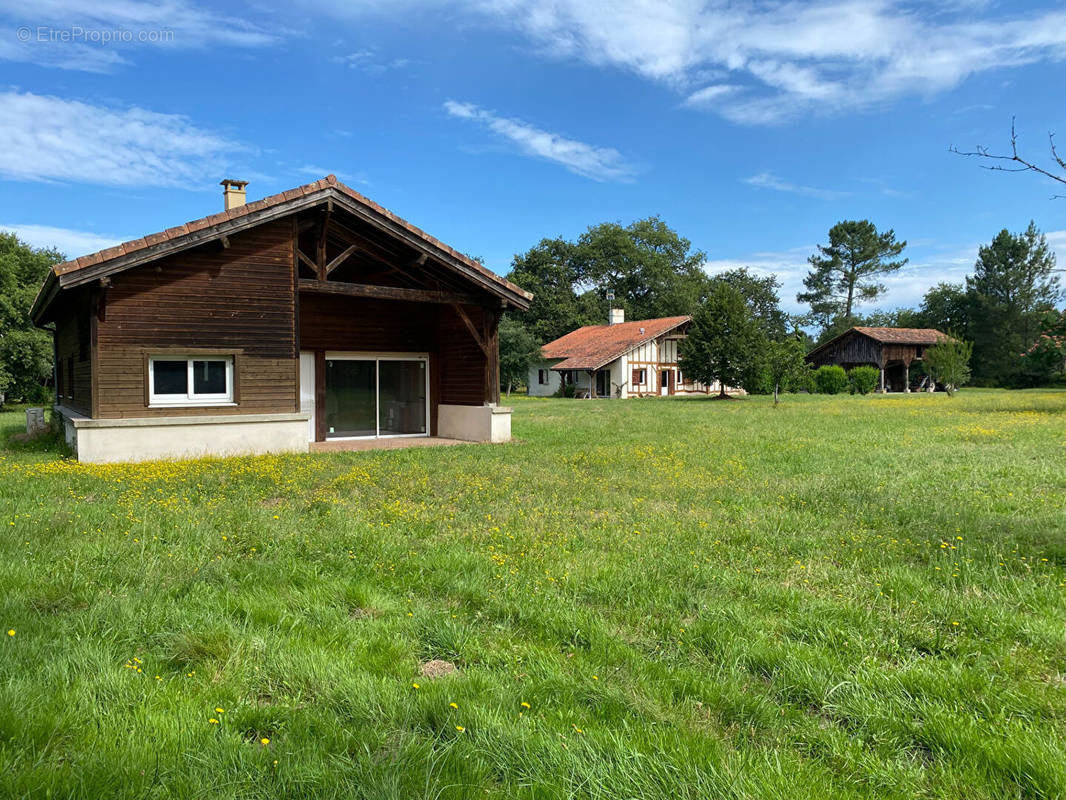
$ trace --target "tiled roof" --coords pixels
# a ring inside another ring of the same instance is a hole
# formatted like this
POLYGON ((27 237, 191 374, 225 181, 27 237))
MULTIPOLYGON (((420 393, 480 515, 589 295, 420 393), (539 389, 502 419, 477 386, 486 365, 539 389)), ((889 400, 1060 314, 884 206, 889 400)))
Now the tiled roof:
POLYGON ((53 273, 58 277, 154 246, 161 243, 178 239, 195 232, 331 188, 400 226, 429 245, 442 251, 487 278, 528 299, 532 297, 530 293, 508 281, 467 256, 457 251, 342 183, 331 173, 322 179, 224 211, 109 248, 64 262, 53 267, 53 273))
POLYGON ((595 370, 614 360, 640 344, 652 340, 689 321, 689 315, 627 322, 609 325, 585 326, 543 346, 540 351, 545 359, 566 359, 552 366, 552 370, 582 369, 595 370))
POLYGON ((852 329, 864 334, 880 342, 888 344, 935 344, 942 339, 950 338, 943 333, 935 329, 900 328, 882 327, 863 327, 857 326, 852 329))

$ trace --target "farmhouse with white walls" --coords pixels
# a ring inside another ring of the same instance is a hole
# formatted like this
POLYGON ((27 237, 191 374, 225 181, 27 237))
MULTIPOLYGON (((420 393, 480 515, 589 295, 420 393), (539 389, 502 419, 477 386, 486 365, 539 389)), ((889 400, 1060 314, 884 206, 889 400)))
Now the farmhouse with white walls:
POLYGON ((552 396, 564 385, 572 386, 576 396, 590 398, 619 398, 700 394, 719 391, 717 385, 710 387, 687 378, 678 358, 678 344, 685 336, 691 321, 690 316, 681 316, 625 322, 623 309, 610 309, 608 324, 582 327, 541 347, 542 360, 531 367, 528 378, 529 396, 552 396))

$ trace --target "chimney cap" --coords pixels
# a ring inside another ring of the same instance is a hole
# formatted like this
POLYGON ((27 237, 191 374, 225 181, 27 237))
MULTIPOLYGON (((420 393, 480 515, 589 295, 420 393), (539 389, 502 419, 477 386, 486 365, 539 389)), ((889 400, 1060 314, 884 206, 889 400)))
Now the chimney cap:
POLYGON ((247 186, 249 182, 245 181, 227 178, 222 180, 219 185, 228 188, 232 186, 241 189, 247 186))

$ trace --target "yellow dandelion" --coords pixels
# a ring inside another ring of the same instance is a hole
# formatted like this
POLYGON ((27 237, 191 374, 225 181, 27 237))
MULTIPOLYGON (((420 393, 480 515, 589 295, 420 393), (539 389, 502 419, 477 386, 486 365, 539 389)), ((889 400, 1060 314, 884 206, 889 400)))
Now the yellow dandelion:
POLYGON ((220 714, 224 713, 224 709, 220 707, 217 707, 213 710, 215 710, 215 712, 220 714))
POLYGON ((957 621, 952 621, 952 625, 954 626, 958 626, 961 624, 957 621))
POLYGON ((531 705, 527 702, 523 701, 520 705, 524 708, 529 709, 531 708, 531 705))
POLYGON ((465 728, 463 726, 457 725, 455 727, 457 731, 461 733, 465 732, 465 728))
POLYGON ((261 744, 265 746, 270 744, 270 739, 266 737, 264 737, 260 739, 261 744))
POLYGON ((209 721, 210 724, 219 724, 219 720, 216 718, 210 718, 209 721))
POLYGON ((415 690, 420 689, 420 685, 417 683, 412 683, 412 688, 417 689, 415 690))
POLYGON ((6 634, 10 637, 14 637, 16 633, 15 629, 9 629, 6 634))
POLYGON ((449 706, 454 709, 458 709, 458 707, 457 703, 453 702, 452 702, 448 704, 450 705, 449 706))

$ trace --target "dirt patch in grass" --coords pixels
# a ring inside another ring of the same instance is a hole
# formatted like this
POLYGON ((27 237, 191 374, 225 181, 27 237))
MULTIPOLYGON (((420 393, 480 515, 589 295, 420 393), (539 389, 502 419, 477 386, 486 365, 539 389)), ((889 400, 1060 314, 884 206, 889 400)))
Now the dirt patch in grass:
POLYGON ((438 659, 434 659, 421 664, 419 672, 424 677, 432 679, 443 677, 456 673, 459 669, 451 662, 438 659))

